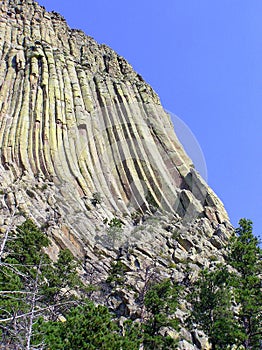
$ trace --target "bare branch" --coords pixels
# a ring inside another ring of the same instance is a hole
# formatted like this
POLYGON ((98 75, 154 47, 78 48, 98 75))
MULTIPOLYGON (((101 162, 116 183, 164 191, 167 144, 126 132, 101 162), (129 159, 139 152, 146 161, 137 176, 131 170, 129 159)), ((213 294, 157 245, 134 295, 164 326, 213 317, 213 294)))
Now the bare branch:
POLYGON ((34 292, 20 291, 0 291, 0 295, 3 294, 1 295, 6 294, 34 294, 34 292))
MULTIPOLYGON (((37 310, 35 310, 35 314, 38 313, 43 312, 41 311, 49 310, 53 308, 58 306, 62 306, 70 304, 77 304, 77 301, 69 301, 67 302, 54 304, 44 308, 41 308, 37 310)), ((15 318, 16 319, 18 319, 26 317, 30 315, 31 315, 32 311, 29 312, 21 315, 20 315, 13 317, 6 318, 4 319, 0 319, 0 323, 11 321, 15 318)))
POLYGON ((40 271, 41 261, 40 262, 37 271, 36 280, 35 278, 34 285, 33 296, 31 306, 31 311, 29 321, 29 325, 26 337, 27 341, 26 350, 30 350, 31 341, 33 328, 33 320, 35 313, 36 300, 36 296, 38 291, 38 279, 40 271))

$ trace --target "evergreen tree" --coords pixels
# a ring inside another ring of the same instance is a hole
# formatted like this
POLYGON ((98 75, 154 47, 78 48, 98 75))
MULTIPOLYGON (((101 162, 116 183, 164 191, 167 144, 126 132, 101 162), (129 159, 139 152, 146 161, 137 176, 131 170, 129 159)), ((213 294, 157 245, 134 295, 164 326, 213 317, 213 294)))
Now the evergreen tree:
POLYGON ((86 300, 85 302, 69 311, 65 316, 64 322, 59 321, 53 322, 46 322, 41 325, 41 329, 45 334, 45 344, 47 349, 66 350, 97 350, 117 350, 121 349, 126 350, 139 350, 139 340, 136 335, 134 337, 134 329, 129 331, 126 336, 121 336, 119 327, 118 327, 116 322, 112 320, 112 316, 106 307, 100 305, 96 306, 90 300, 86 300), (128 336, 132 333, 132 337, 128 336))
POLYGON ((176 331, 178 328, 178 321, 175 319, 174 314, 178 305, 178 299, 180 288, 177 284, 173 285, 169 279, 167 279, 159 283, 153 284, 146 293, 144 303, 149 316, 143 327, 144 333, 144 349, 148 350, 175 349, 177 341, 169 336, 163 336, 160 332, 165 327, 170 327, 176 331))
POLYGON ((238 338, 242 339, 243 335, 237 321, 236 321, 232 307, 233 295, 230 286, 230 275, 227 268, 224 266, 218 266, 215 270, 209 271, 206 269, 202 271, 199 278, 195 284, 193 293, 188 297, 192 305, 192 311, 188 320, 191 328, 197 328, 203 330, 207 334, 213 350, 218 349, 226 349, 235 344, 238 338))
MULTIPOLYGON (((30 220, 26 220, 22 225, 18 226, 16 230, 10 234, 5 244, 5 249, 0 266, 0 344, 7 347, 28 350, 33 348, 50 349, 112 349, 137 350, 142 340, 140 325, 129 321, 120 328, 105 306, 96 306, 89 300, 83 298, 89 287, 84 287, 79 277, 78 270, 79 264, 67 249, 60 251, 57 262, 52 262, 43 249, 49 245, 49 241, 45 234, 30 220)), ((119 274, 117 266, 115 273, 119 274)))
MULTIPOLYGON (((44 250, 50 244, 47 237, 30 219, 21 224, 16 230, 10 231, 1 251, 0 270, 0 331, 1 345, 29 350, 33 348, 50 349, 108 349, 137 350, 142 344, 145 350, 175 349, 177 345, 174 339, 164 334, 167 329, 178 330, 178 323, 174 316, 178 303, 180 287, 169 280, 156 283, 150 279, 146 281, 145 291, 142 304, 143 312, 142 324, 129 320, 120 327, 106 308, 102 306, 96 306, 85 297, 87 291, 80 279, 78 271, 80 266, 68 249, 61 250, 57 261, 53 263, 44 250)), ((207 334, 213 350, 230 349, 234 346, 257 350, 261 349, 262 327, 262 252, 258 240, 252 233, 252 221, 241 219, 235 235, 229 243, 227 265, 219 265, 211 271, 205 270, 201 272, 198 280, 193 286, 193 291, 189 298, 192 305, 192 310, 189 321, 191 327, 201 329, 207 334)), ((120 260, 113 265, 107 281, 113 287, 124 285, 127 268, 120 260)))
POLYGON ((47 318, 56 318, 60 312, 66 310, 71 301, 76 299, 73 295, 67 292, 78 287, 81 283, 77 273, 77 264, 74 260, 72 254, 67 250, 61 251, 57 262, 53 263, 43 249, 49 246, 49 241, 47 237, 31 220, 27 219, 23 224, 17 227, 15 231, 11 232, 8 240, 5 245, 5 252, 3 255, 0 267, 0 292, 1 296, 0 305, 0 334, 3 344, 12 344, 24 348, 29 349, 31 340, 33 335, 33 324, 42 314, 47 318))
POLYGON ((261 349, 262 329, 262 254, 258 239, 252 234, 252 221, 245 219, 241 219, 235 235, 229 243, 228 248, 228 257, 227 259, 228 267, 220 265, 212 271, 204 270, 200 275, 199 279, 194 286, 194 291, 189 298, 192 304, 192 310, 189 320, 191 325, 201 329, 207 334, 213 349, 230 349, 233 345, 256 350, 261 349))
POLYGON ((75 299, 73 291, 79 290, 81 295, 80 289, 85 289, 78 273, 79 264, 74 258, 72 254, 68 249, 64 249, 59 252, 58 258, 57 262, 53 263, 46 268, 44 276, 45 276, 47 283, 44 284, 42 288, 43 300, 50 305, 52 303, 58 303, 61 301, 67 301, 75 299))
POLYGON ((238 315, 238 321, 245 335, 245 338, 243 342, 244 349, 260 349, 262 345, 261 341, 262 337, 262 251, 259 245, 259 239, 253 235, 252 221, 245 219, 241 219, 239 222, 239 226, 236 230, 236 236, 234 236, 229 247, 229 262, 236 272, 232 276, 232 285, 234 289, 235 300, 239 306, 238 315))
POLYGON ((48 246, 49 242, 47 238, 37 227, 31 220, 26 220, 22 225, 18 226, 16 230, 11 232, 5 246, 5 253, 2 259, 0 267, 0 292, 1 296, 0 307, 0 323, 1 335, 3 344, 12 344, 18 343, 21 348, 27 343, 27 339, 31 337, 32 323, 32 318, 37 300, 36 295, 39 285, 44 282, 43 274, 40 273, 41 268, 50 265, 50 260, 46 254, 42 254, 42 248, 48 246))
POLYGON ((111 268, 108 277, 106 281, 108 283, 113 287, 120 287, 124 285, 126 279, 125 275, 128 270, 127 266, 120 260, 117 260, 116 262, 111 265, 111 268))

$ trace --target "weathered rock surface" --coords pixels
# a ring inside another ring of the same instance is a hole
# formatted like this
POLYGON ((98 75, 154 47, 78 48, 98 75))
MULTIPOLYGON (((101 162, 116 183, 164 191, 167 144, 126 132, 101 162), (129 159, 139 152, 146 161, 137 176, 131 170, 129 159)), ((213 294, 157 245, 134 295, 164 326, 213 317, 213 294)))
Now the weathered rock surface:
MULTIPOLYGON (((221 202, 196 171, 176 136, 168 114, 164 111, 155 92, 132 68, 127 61, 105 45, 100 45, 81 31, 70 29, 63 18, 55 12, 49 13, 33 0, 2 0, 0 4, 0 178, 0 219, 1 233, 27 216, 44 226, 53 243, 49 253, 55 258, 60 248, 67 247, 82 260, 86 281, 102 286, 108 275, 112 261, 120 260, 127 268, 125 286, 133 286, 132 293, 129 288, 119 293, 105 288, 93 294, 94 299, 102 300, 125 317, 131 314, 139 316, 139 303, 136 299, 141 291, 150 271, 180 281, 195 278, 200 269, 218 261, 223 261, 223 246, 231 231, 226 212, 221 202), (115 217, 122 228, 110 223, 115 217), (185 268, 186 261, 190 271, 185 268)), ((184 329, 185 336, 181 336, 181 348, 189 348, 188 332, 184 329)), ((200 337, 195 335, 201 347, 200 337)), ((197 344, 189 347, 196 350, 197 344)))

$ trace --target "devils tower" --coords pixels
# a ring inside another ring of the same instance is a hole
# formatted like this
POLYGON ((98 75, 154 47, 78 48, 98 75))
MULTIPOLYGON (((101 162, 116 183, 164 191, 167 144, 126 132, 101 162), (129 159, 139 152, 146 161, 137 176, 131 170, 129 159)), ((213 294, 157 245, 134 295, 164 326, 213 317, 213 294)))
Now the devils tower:
MULTIPOLYGON (((160 274, 167 275, 179 280, 184 278, 183 261, 189 260, 192 273, 208 265, 212 256, 223 260, 222 248, 229 235, 230 227, 227 214, 221 202, 197 172, 177 138, 170 118, 161 105, 159 97, 125 59, 105 45, 101 45, 80 30, 73 30, 69 28, 64 18, 57 13, 49 12, 32 0, 1 0, 0 73, 0 222, 2 235, 13 225, 23 222, 27 216, 39 226, 44 226, 52 244, 48 254, 55 259, 60 249, 66 247, 82 261, 84 270, 93 267, 97 284, 106 278, 111 262, 120 257, 122 262, 128 266, 128 283, 134 283, 138 268, 142 275, 151 264, 159 267, 160 274), (116 222, 121 224, 121 230, 115 234, 109 230, 116 222)), ((126 290, 121 301, 112 299, 108 305, 124 315, 136 313, 136 304, 126 290)))

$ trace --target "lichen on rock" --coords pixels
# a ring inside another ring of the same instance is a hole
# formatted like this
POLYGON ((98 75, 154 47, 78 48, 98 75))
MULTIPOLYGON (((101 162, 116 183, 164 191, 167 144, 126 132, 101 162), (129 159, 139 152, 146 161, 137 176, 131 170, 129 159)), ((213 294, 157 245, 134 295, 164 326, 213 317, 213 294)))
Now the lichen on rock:
MULTIPOLYGON (((196 272, 214 260, 223 261, 223 246, 232 231, 227 214, 221 202, 196 171, 176 136, 169 116, 162 107, 158 96, 126 60, 106 45, 101 45, 81 31, 70 29, 61 15, 54 12, 49 13, 33 0, 2 0, 0 7, 1 22, 0 57, 0 216, 1 232, 5 231, 11 221, 18 222, 29 216, 39 225, 44 225, 53 243, 50 255, 54 257, 61 248, 68 247, 76 257, 81 258, 86 271, 95 270, 94 283, 106 281, 112 261, 119 259, 130 269, 126 274, 126 286, 137 286, 137 294, 148 269, 153 265, 159 276, 168 276, 180 281, 186 278, 194 278, 196 272), (115 218, 123 223, 121 231, 114 227, 109 230, 109 223, 115 218), (186 276, 185 263, 192 267, 190 276, 186 276), (99 194, 99 200, 94 206, 94 194, 99 194)), ((138 312, 139 305, 130 289, 123 289, 121 303, 125 303, 125 307, 118 310, 123 316, 138 312)), ((96 298, 101 301, 104 297, 97 293, 96 298)), ((185 338, 180 347, 185 347, 185 338)))

